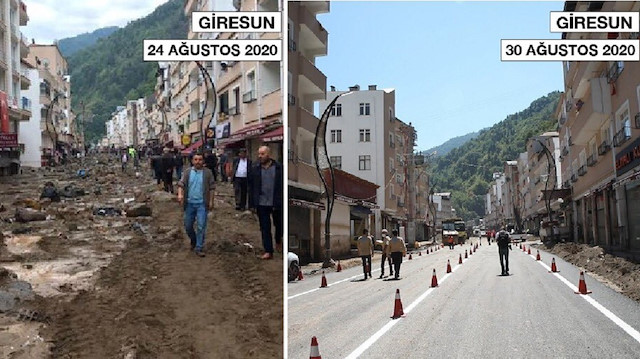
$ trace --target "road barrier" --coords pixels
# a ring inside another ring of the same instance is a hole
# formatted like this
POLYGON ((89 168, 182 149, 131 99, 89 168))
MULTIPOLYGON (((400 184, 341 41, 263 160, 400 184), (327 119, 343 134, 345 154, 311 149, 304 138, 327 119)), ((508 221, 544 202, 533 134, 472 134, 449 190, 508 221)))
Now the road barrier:
POLYGON ((551 269, 550 273, 554 273, 559 272, 557 269, 556 265, 555 258, 552 258, 551 269))

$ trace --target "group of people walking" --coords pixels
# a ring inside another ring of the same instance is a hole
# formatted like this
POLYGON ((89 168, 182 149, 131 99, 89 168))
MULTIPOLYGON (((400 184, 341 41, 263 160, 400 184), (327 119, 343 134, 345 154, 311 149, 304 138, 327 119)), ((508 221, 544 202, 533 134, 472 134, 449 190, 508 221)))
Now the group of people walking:
MULTIPOLYGON (((248 208, 256 211, 258 217, 264 250, 263 259, 272 259, 274 251, 272 230, 275 226, 275 247, 276 251, 282 251, 283 224, 283 166, 271 157, 269 147, 261 146, 258 151, 258 160, 255 164, 246 158, 246 150, 241 150, 233 163, 233 174, 236 210, 248 208)), ((215 179, 214 172, 211 168, 205 165, 207 157, 202 153, 195 153, 191 160, 192 166, 185 171, 178 182, 178 199, 184 210, 184 221, 185 229, 190 240, 191 248, 197 255, 204 257, 204 245, 208 212, 212 210, 214 206, 215 179)), ((217 169, 217 165, 212 168, 217 169)))
MULTIPOLYGON (((404 239, 398 236, 397 228, 392 230, 392 236, 389 238, 387 229, 382 229, 382 255, 380 280, 384 277, 386 261, 388 262, 390 275, 396 279, 400 279, 400 271, 402 262, 407 253, 407 249, 404 239)), ((362 235, 358 238, 357 243, 358 253, 362 260, 364 276, 364 281, 368 278, 372 278, 371 271, 371 262, 374 252, 374 240, 369 234, 368 229, 365 228, 362 235)))

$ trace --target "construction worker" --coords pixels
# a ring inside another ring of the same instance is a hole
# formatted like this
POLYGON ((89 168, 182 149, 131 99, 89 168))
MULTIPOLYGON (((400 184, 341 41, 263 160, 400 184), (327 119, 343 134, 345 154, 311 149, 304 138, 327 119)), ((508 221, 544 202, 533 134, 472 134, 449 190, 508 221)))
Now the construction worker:
POLYGON ((364 228, 362 234, 357 241, 357 246, 359 255, 362 259, 363 270, 364 274, 364 280, 372 277, 371 270, 371 261, 374 251, 373 239, 368 234, 368 229, 364 228))
POLYGON ((385 261, 386 263, 388 260, 390 276, 393 276, 393 269, 392 262, 389 250, 389 244, 390 238, 389 238, 387 229, 382 229, 382 251, 381 270, 381 274, 379 278, 384 278, 384 273, 385 261))
POLYGON ((398 237, 398 233, 397 229, 392 229, 392 237, 389 242, 389 249, 392 261, 394 266, 395 273, 394 279, 399 279, 399 275, 400 269, 402 263, 402 259, 406 254, 407 250, 406 245, 402 237, 398 237))

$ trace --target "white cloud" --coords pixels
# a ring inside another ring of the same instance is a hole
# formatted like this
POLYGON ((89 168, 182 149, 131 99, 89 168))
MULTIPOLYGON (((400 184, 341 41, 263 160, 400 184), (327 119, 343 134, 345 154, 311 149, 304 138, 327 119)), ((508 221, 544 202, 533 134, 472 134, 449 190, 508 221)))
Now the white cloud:
POLYGON ((72 0, 68 1, 52 0, 41 0, 35 1, 23 0, 26 6, 29 19, 27 25, 21 27, 21 31, 29 40, 34 39, 37 44, 50 44, 55 40, 71 37, 84 33, 93 31, 99 28, 110 26, 116 26, 123 27, 129 22, 143 17, 151 13, 154 9, 168 0, 72 0))

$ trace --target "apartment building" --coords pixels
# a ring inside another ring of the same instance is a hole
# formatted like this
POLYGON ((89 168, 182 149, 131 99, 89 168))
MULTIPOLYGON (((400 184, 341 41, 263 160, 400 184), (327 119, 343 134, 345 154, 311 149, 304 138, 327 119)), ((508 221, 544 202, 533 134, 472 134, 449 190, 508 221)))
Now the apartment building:
MULTIPOLYGON (((203 63, 204 67, 215 84, 217 95, 215 110, 212 99, 213 92, 207 78, 194 62, 183 62, 174 67, 179 68, 175 94, 172 99, 172 105, 179 106, 177 117, 178 126, 187 152, 200 147, 204 142, 208 148, 224 148, 232 155, 238 148, 246 148, 250 157, 256 159, 258 147, 265 144, 269 146, 273 157, 279 161, 283 160, 283 145, 282 111, 283 95, 281 90, 282 76, 281 62, 246 61, 216 61, 203 63), (225 131, 213 131, 218 126, 228 129, 225 131), (223 138, 214 138, 216 132, 220 133, 223 138)), ((231 0, 190 0, 185 2, 185 14, 189 19, 193 11, 265 11, 274 12, 281 11, 282 2, 275 0, 265 0, 250 2, 243 2, 231 0)), ((280 39, 281 33, 196 33, 189 31, 188 39, 280 39)), ((170 86, 174 86, 174 77, 170 86)))
MULTIPOLYGON (((324 258, 324 236, 321 230, 324 219, 323 212, 325 208, 322 198, 323 188, 315 166, 313 151, 314 137, 319 120, 314 114, 314 102, 326 99, 326 76, 315 66, 316 58, 327 54, 328 34, 316 18, 318 14, 330 12, 330 3, 326 1, 314 1, 312 2, 288 2, 288 90, 288 169, 289 219, 288 223, 289 243, 289 250, 296 253, 304 260, 324 258)), ((331 222, 331 247, 340 247, 339 243, 349 242, 350 232, 349 216, 333 215, 331 222)), ((343 205, 338 203, 339 210, 344 210, 343 205)))
MULTIPOLYGON (((636 252, 640 250, 640 180, 637 175, 640 170, 640 158, 637 154, 640 142, 640 62, 563 62, 565 86, 563 108, 559 115, 559 134, 562 157, 561 168, 566 178, 563 184, 564 188, 571 189, 573 236, 578 241, 600 245, 611 249, 636 252)), ((640 2, 580 2, 565 2, 565 11, 621 11, 636 12, 640 10, 640 2)), ((638 33, 563 33, 563 39, 638 39, 638 33)))
POLYGON ((29 121, 31 117, 30 103, 21 94, 21 90, 27 90, 30 85, 27 72, 21 70, 21 62, 28 54, 29 50, 26 39, 18 27, 26 25, 29 19, 26 10, 26 6, 22 1, 8 0, 1 0, 0 5, 0 176, 18 174, 21 163, 20 156, 25 147, 24 136, 20 136, 21 124, 29 121))
POLYGON ((49 162, 59 156, 62 157, 69 156, 84 145, 80 143, 78 134, 79 130, 71 107, 70 78, 68 74, 68 66, 57 45, 29 44, 29 54, 26 60, 30 66, 38 70, 40 79, 38 82, 40 91, 38 98, 31 98, 31 103, 39 102, 41 123, 42 141, 41 146, 43 162, 49 162))
POLYGON ((332 87, 325 100, 320 101, 320 109, 324 109, 335 97, 346 92, 351 93, 340 98, 333 107, 327 126, 327 135, 326 142, 331 162, 334 168, 338 168, 378 185, 376 198, 379 209, 373 210, 375 232, 379 234, 382 228, 388 229, 406 227, 407 223, 409 187, 408 180, 409 163, 413 150, 415 131, 411 125, 403 122, 395 116, 395 89, 378 90, 376 85, 370 85, 367 90, 361 90, 356 84, 345 91, 337 91, 332 87))

